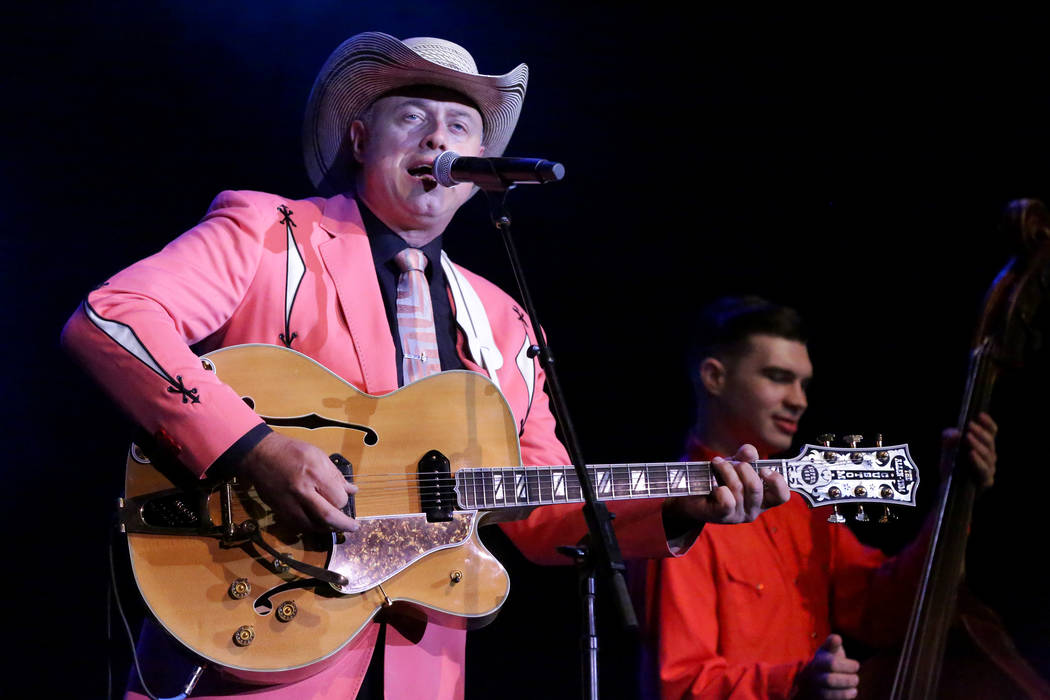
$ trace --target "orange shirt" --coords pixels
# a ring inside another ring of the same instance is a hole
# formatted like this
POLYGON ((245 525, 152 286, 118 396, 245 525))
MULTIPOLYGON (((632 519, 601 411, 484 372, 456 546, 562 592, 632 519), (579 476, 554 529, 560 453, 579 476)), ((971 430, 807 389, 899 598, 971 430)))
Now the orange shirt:
MULTIPOLYGON (((680 558, 649 562, 646 605, 657 656, 662 698, 788 698, 795 677, 832 630, 875 644, 888 643, 901 634, 911 604, 916 556, 888 559, 879 551, 861 544, 846 526, 827 524, 828 509, 810 510, 801 496, 793 493, 787 504, 766 511, 753 524, 707 525, 691 550, 680 558)), ((708 460, 714 455, 694 443, 689 460, 708 460)))

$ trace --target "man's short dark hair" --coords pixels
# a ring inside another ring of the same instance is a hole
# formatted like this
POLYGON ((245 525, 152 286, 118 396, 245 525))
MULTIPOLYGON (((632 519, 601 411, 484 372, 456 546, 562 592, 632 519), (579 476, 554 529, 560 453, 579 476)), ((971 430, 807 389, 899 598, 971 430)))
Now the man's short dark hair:
POLYGON ((702 308, 694 329, 689 358, 689 370, 695 384, 699 382, 699 365, 706 357, 714 357, 724 361, 739 357, 747 351, 749 337, 753 335, 769 335, 803 343, 807 342, 807 334, 801 317, 795 309, 774 303, 757 296, 721 297, 702 308))

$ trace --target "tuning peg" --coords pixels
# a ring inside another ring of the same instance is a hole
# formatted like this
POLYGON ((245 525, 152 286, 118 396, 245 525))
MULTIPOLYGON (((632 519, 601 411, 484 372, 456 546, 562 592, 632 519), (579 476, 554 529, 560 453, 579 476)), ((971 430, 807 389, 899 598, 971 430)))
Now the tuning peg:
MULTIPOLYGON (((876 460, 880 466, 886 464, 889 460, 889 453, 884 450, 879 450, 876 454, 876 460)), ((883 439, 883 435, 880 433, 876 435, 875 446, 879 448, 884 447, 883 439)))
MULTIPOLYGON (((835 435, 830 433, 825 433, 818 436, 818 440, 826 447, 830 447, 835 439, 835 435)), ((824 452, 824 459, 829 463, 833 463, 837 461, 838 455, 831 451, 824 452)))
POLYGON ((857 512, 855 516, 855 520, 859 522, 867 522, 870 520, 865 512, 863 505, 858 505, 857 512))
MULTIPOLYGON (((863 436, 859 434, 852 434, 844 436, 844 439, 850 448, 857 448, 858 444, 863 440, 863 436)), ((850 455, 850 460, 855 464, 859 465, 864 461, 863 454, 855 452, 850 455)))
POLYGON ((838 505, 833 506, 833 510, 832 514, 828 517, 827 521, 830 523, 846 523, 846 518, 840 514, 838 510, 838 505))
POLYGON ((877 520, 881 524, 887 524, 892 520, 896 520, 897 517, 891 510, 888 506, 884 506, 884 510, 882 516, 877 520))

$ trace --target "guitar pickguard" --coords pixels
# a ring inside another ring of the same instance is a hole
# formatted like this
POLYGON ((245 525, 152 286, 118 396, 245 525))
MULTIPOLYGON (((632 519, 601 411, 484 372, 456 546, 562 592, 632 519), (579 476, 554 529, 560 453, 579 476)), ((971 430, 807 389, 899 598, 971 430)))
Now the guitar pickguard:
POLYGON ((469 537, 475 526, 476 511, 455 512, 452 522, 430 522, 424 514, 388 517, 359 518, 359 530, 343 534, 343 541, 334 544, 328 568, 345 576, 349 583, 345 587, 332 586, 341 593, 359 593, 374 587, 406 568, 429 553, 461 544, 469 537))

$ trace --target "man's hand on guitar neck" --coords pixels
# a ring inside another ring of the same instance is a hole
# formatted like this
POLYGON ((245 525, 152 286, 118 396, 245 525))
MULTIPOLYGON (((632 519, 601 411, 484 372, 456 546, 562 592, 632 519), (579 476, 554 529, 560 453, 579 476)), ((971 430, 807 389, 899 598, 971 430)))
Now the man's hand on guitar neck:
POLYGON ((743 445, 730 461, 717 456, 711 463, 720 485, 707 495, 668 499, 664 506, 665 527, 671 523, 696 525, 704 522, 728 524, 754 521, 765 509, 787 502, 790 494, 786 481, 782 475, 771 469, 763 469, 761 475, 750 465, 758 459, 757 451, 750 445, 743 445))
POLYGON ((347 481, 323 451, 311 444, 275 433, 266 436, 245 457, 236 470, 238 476, 244 478, 254 485, 259 495, 275 512, 280 522, 299 531, 352 531, 358 528, 358 523, 340 510, 347 504, 349 496, 357 492, 357 487, 347 481))

